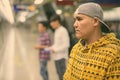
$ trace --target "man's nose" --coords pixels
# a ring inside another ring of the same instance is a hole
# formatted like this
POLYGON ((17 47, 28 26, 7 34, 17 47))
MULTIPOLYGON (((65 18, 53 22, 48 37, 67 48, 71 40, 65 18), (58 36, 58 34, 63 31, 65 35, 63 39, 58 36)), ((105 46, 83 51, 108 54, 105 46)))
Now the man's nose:
POLYGON ((74 28, 77 28, 78 26, 78 22, 76 20, 73 25, 74 28))

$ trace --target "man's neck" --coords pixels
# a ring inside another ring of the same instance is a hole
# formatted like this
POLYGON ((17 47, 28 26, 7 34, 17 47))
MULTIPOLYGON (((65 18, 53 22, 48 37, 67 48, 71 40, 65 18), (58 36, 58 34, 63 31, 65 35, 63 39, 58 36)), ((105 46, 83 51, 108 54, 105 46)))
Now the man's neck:
POLYGON ((58 24, 60 25, 57 25, 56 29, 57 29, 62 25, 58 24))
POLYGON ((93 43, 98 40, 103 36, 102 33, 103 32, 98 32, 100 33, 95 33, 95 34, 90 36, 89 38, 85 39, 85 45, 89 45, 89 44, 93 43))

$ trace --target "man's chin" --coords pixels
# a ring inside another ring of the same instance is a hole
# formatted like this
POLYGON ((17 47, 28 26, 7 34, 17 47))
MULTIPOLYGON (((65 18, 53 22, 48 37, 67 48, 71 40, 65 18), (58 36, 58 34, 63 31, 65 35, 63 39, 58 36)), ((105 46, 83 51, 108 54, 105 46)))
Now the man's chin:
POLYGON ((77 34, 76 35, 77 40, 78 39, 82 39, 82 36, 77 34))

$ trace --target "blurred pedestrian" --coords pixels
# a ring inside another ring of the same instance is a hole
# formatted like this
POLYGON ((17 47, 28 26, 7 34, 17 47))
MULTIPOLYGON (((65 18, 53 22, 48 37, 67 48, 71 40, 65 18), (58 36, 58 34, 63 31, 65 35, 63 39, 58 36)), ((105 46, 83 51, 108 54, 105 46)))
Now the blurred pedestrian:
POLYGON ((53 29, 55 30, 54 37, 54 42, 52 46, 51 45, 50 49, 53 54, 52 53, 52 57, 55 61, 55 64, 56 68, 59 78, 59 80, 63 80, 63 75, 66 69, 66 61, 68 58, 68 51, 70 50, 68 50, 70 46, 69 34, 68 33, 67 29, 61 25, 61 21, 60 16, 55 14, 56 15, 51 16, 50 20, 50 24, 53 29))
POLYGON ((77 38, 80 39, 72 49, 68 63, 66 72, 65 72, 64 76, 64 80, 120 80, 120 41, 116 38, 114 33, 111 33, 111 31, 109 27, 103 22, 103 11, 100 5, 96 3, 90 2, 89 3, 85 3, 80 5, 76 10, 74 14, 75 21, 74 23, 75 33, 77 38))
POLYGON ((40 33, 39 40, 39 44, 34 47, 39 50, 39 54, 40 64, 41 69, 40 67, 40 72, 43 78, 43 80, 49 80, 49 77, 48 79, 49 76, 48 77, 47 64, 48 60, 50 60, 50 52, 43 49, 47 46, 50 46, 51 43, 49 33, 48 34, 47 29, 48 25, 47 27, 47 22, 43 21, 39 22, 38 23, 38 29, 40 33))

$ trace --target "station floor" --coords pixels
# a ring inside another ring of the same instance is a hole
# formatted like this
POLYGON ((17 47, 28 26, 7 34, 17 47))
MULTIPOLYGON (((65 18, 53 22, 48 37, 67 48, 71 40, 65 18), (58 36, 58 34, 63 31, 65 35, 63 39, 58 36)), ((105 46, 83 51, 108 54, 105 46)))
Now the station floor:
MULTIPOLYGON (((38 51, 34 49, 34 47, 37 43, 38 45, 38 34, 36 32, 28 30, 24 28, 11 28, 7 37, 6 44, 5 42, 3 51, 0 51, 0 80, 43 80, 40 74, 40 65, 38 57, 38 51)), ((48 70, 49 76, 49 80, 58 80, 58 76, 56 72, 56 68, 55 67, 53 59, 52 61, 51 59, 48 63, 48 70)))

